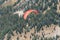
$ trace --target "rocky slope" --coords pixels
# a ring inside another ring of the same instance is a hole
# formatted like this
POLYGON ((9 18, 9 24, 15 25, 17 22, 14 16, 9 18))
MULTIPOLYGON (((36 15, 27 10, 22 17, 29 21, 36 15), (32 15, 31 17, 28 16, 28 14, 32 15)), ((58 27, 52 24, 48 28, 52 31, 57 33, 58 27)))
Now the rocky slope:
MULTIPOLYGON (((29 32, 26 32, 26 30, 23 29, 23 33, 21 34, 19 32, 16 33, 16 30, 15 31, 13 31, 13 35, 12 34, 9 40, 33 40, 36 37, 36 40, 41 40, 41 37, 42 39, 47 38, 49 40, 50 37, 52 40, 54 40, 55 37, 55 40, 57 39, 57 40, 60 40, 60 27, 58 25, 53 25, 54 24, 50 25, 49 27, 45 26, 41 28, 41 30, 39 32, 34 31, 36 30, 36 27, 31 29, 29 32), (59 37, 57 37, 58 35, 59 37), (43 38, 42 37, 43 37, 43 38)), ((7 40, 8 39, 9 34, 6 34, 4 40, 7 40)))

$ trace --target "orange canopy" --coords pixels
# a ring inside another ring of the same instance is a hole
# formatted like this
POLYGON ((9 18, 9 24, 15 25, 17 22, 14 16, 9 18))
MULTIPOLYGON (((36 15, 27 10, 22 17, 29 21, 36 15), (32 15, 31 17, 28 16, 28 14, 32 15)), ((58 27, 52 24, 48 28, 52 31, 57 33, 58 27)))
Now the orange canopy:
POLYGON ((28 15, 32 12, 35 12, 33 13, 38 14, 38 11, 36 10, 29 9, 31 10, 27 10, 24 14, 23 17, 26 21, 28 15))

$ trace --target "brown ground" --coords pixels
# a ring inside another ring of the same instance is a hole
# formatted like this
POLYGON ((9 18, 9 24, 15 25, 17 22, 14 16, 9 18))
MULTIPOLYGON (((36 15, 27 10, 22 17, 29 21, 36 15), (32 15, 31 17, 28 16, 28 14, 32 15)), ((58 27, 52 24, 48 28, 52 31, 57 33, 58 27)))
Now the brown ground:
MULTIPOLYGON (((43 37, 43 35, 44 35, 45 38, 47 37, 47 38, 50 38, 51 37, 52 38, 52 37, 55 37, 56 35, 59 35, 60 36, 60 27, 58 25, 54 25, 52 24, 52 25, 50 25, 49 27, 45 26, 43 27, 43 30, 42 30, 42 27, 41 30, 39 32, 35 32, 35 28, 33 28, 30 30, 30 32, 26 32, 26 34, 25 34, 25 29, 24 32, 22 34, 19 34, 19 31, 17 35, 16 31, 13 31, 14 36, 11 36, 11 38, 10 38, 11 40, 17 40, 17 38, 19 38, 19 40, 32 40, 32 39, 34 36, 32 36, 32 34, 35 35, 35 36, 38 35, 40 38, 43 37), (42 34, 44 34, 42 35, 42 34)), ((6 34, 4 40, 6 40, 7 39, 7 36, 8 34, 6 34)))
POLYGON ((0 6, 4 7, 13 5, 18 1, 16 0, 9 0, 7 1, 6 1, 0 6))

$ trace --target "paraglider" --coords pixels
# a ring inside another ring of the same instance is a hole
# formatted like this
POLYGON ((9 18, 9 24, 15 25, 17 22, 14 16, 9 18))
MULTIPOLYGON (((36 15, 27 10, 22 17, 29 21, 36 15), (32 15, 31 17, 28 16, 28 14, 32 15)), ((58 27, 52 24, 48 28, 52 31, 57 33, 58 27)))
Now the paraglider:
POLYGON ((35 10, 29 9, 31 10, 27 10, 26 13, 25 11, 23 16, 24 20, 26 20, 28 15, 32 12, 34 12, 34 14, 38 14, 38 12, 39 11, 35 10))
POLYGON ((17 11, 12 14, 15 14, 13 15, 18 14, 19 18, 21 17, 25 18, 23 19, 26 20, 28 16, 31 12, 34 12, 34 14, 38 14, 38 11, 37 10, 29 9, 29 11, 28 9, 25 13, 24 10, 17 11))

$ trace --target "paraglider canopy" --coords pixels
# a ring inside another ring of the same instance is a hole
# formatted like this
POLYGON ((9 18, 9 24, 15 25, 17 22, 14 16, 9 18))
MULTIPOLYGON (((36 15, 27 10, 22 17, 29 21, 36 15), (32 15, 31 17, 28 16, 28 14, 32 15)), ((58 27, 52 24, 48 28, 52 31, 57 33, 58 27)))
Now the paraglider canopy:
POLYGON ((32 12, 34 12, 34 14, 38 14, 38 12, 39 11, 35 10, 29 9, 31 10, 27 10, 26 13, 25 11, 23 16, 24 20, 26 20, 28 15, 32 12))

